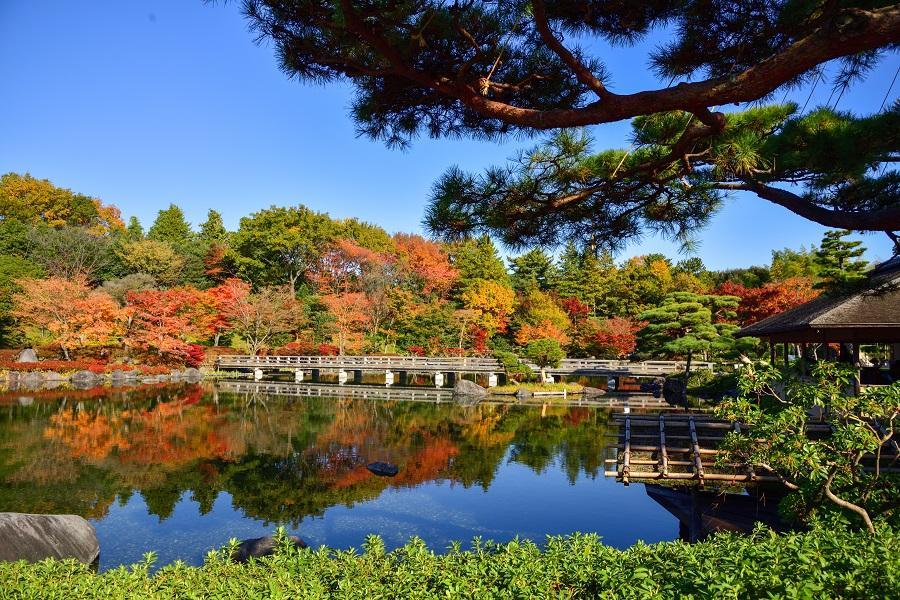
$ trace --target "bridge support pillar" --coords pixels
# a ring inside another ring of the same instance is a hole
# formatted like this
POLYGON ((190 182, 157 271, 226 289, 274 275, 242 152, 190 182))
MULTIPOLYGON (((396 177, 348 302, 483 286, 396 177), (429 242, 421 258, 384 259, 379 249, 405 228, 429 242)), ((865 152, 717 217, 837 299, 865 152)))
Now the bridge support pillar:
POLYGON ((354 370, 353 373, 353 380, 354 384, 362 384, 362 377, 363 373, 362 370, 354 370))
POLYGON ((348 379, 348 375, 346 371, 342 369, 341 368, 338 372, 338 383, 342 385, 345 384, 348 379))
POLYGON ((311 372, 311 379, 313 382, 317 382, 320 380, 321 372, 320 374, 320 369, 312 369, 311 372))
POLYGON ((295 382, 299 383, 303 382, 304 378, 304 374, 303 370, 297 369, 294 374, 295 382))
POLYGON ((388 370, 386 371, 385 372, 385 386, 389 386, 393 385, 394 381, 394 373, 388 370))
POLYGON ((609 376, 607 379, 607 391, 615 391, 618 386, 618 377, 614 376, 609 376))
POLYGON ((258 381, 262 379, 264 374, 263 370, 260 368, 255 368, 253 372, 254 378, 254 380, 258 381))
POLYGON ((439 388, 443 386, 444 380, 444 374, 440 372, 436 372, 434 375, 434 379, 435 387, 439 388))
POLYGON ((488 378, 488 387, 496 387, 498 384, 498 375, 495 373, 489 373, 488 378))
POLYGON ((408 385, 408 372, 406 371, 399 371, 398 374, 399 380, 399 385, 404 386, 408 385))

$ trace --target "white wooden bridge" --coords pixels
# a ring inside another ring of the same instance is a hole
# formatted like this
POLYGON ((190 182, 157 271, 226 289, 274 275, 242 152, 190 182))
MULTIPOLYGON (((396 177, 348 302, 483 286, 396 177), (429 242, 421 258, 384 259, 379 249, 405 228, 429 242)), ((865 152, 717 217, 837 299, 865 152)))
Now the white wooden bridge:
MULTIPOLYGON (((354 382, 361 383, 363 373, 384 373, 386 385, 394 384, 396 374, 403 385, 410 374, 426 374, 434 377, 435 387, 440 387, 446 382, 452 385, 461 374, 486 375, 488 386, 496 385, 500 376, 505 375, 505 368, 495 358, 467 357, 374 356, 267 356, 236 355, 218 357, 217 368, 221 370, 246 370, 254 372, 256 379, 262 379, 266 372, 294 372, 297 383, 311 377, 313 381, 318 380, 322 372, 336 372, 339 383, 346 383, 352 374, 354 382)), ((552 376, 660 376, 685 370, 684 361, 652 361, 634 362, 615 360, 578 359, 565 359, 556 367, 549 367, 543 371, 552 376)), ((694 368, 713 370, 713 363, 702 362, 693 362, 694 368)), ((537 366, 526 362, 536 373, 542 371, 537 366)))

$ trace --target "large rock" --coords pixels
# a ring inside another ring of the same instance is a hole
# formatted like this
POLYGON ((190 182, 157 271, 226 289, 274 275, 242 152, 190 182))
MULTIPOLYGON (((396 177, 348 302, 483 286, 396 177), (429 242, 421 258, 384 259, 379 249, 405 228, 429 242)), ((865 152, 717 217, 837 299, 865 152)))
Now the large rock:
POLYGON ((607 394, 607 391, 602 389, 586 386, 582 388, 582 393, 584 397, 589 398, 593 398, 603 396, 607 394))
POLYGON ((397 475, 400 469, 394 464, 385 462, 374 462, 367 465, 368 470, 377 476, 384 477, 393 477, 397 475))
POLYGON ((26 348, 19 353, 16 359, 16 362, 30 363, 31 362, 37 362, 38 358, 36 353, 34 349, 30 348, 26 348))
POLYGON ((488 391, 479 385, 471 381, 463 379, 459 379, 454 386, 453 391, 453 396, 456 397, 477 398, 481 398, 488 395, 488 391))
POLYGON ((200 381, 203 377, 201 371, 195 368, 186 368, 183 372, 183 376, 189 381, 195 382, 200 381))
POLYGON ((0 513, 0 560, 7 561, 24 560, 30 562, 36 562, 48 558, 74 558, 86 564, 93 564, 99 556, 99 544, 93 526, 82 517, 74 515, 50 515, 15 513, 0 513))
POLYGON ((98 375, 90 371, 86 370, 82 370, 74 372, 70 379, 73 383, 84 384, 92 384, 98 382, 98 375))
MULTIPOLYGON (((259 558, 273 554, 277 545, 276 539, 270 535, 265 537, 255 538, 242 541, 232 556, 232 560, 239 563, 245 563, 252 558, 259 558)), ((296 536, 290 536, 289 539, 294 546, 298 548, 306 548, 307 544, 303 540, 296 536)))

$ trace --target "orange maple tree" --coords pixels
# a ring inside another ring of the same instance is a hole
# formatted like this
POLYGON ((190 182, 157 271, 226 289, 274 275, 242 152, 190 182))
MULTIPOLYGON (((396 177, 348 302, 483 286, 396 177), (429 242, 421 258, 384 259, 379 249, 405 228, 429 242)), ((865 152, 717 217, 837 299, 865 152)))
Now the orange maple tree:
POLYGON ((84 278, 69 279, 52 277, 45 279, 23 279, 16 282, 22 290, 13 297, 14 306, 12 313, 23 325, 35 328, 53 343, 58 344, 68 361, 72 350, 95 346, 104 346, 112 344, 122 332, 124 316, 119 306, 114 299, 104 292, 91 289, 84 278))

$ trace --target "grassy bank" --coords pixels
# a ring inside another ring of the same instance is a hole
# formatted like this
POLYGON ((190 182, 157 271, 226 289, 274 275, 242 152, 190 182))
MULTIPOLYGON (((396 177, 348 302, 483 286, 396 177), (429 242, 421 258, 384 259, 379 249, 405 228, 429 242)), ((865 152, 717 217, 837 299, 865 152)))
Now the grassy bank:
POLYGON ((568 393, 579 393, 583 390, 583 386, 573 383, 555 383, 551 384, 545 383, 512 383, 493 387, 489 389, 490 393, 495 394, 505 394, 514 395, 520 390, 531 392, 553 392, 562 394, 564 391, 568 393))
POLYGON ((721 535, 694 545, 675 542, 635 546, 623 552, 602 544, 595 535, 550 538, 543 549, 529 542, 477 546, 471 551, 454 550, 437 556, 417 540, 389 554, 376 537, 369 540, 363 553, 316 550, 284 551, 274 557, 242 566, 228 561, 228 549, 212 554, 202 568, 173 564, 151 574, 147 564, 96 573, 76 563, 49 561, 33 565, 21 563, 0 564, 0 598, 320 598, 477 597, 481 598, 584 597, 632 598, 741 597, 835 598, 896 597, 900 584, 900 535, 884 529, 875 536, 841 531, 778 535, 760 529, 751 536, 721 535))

